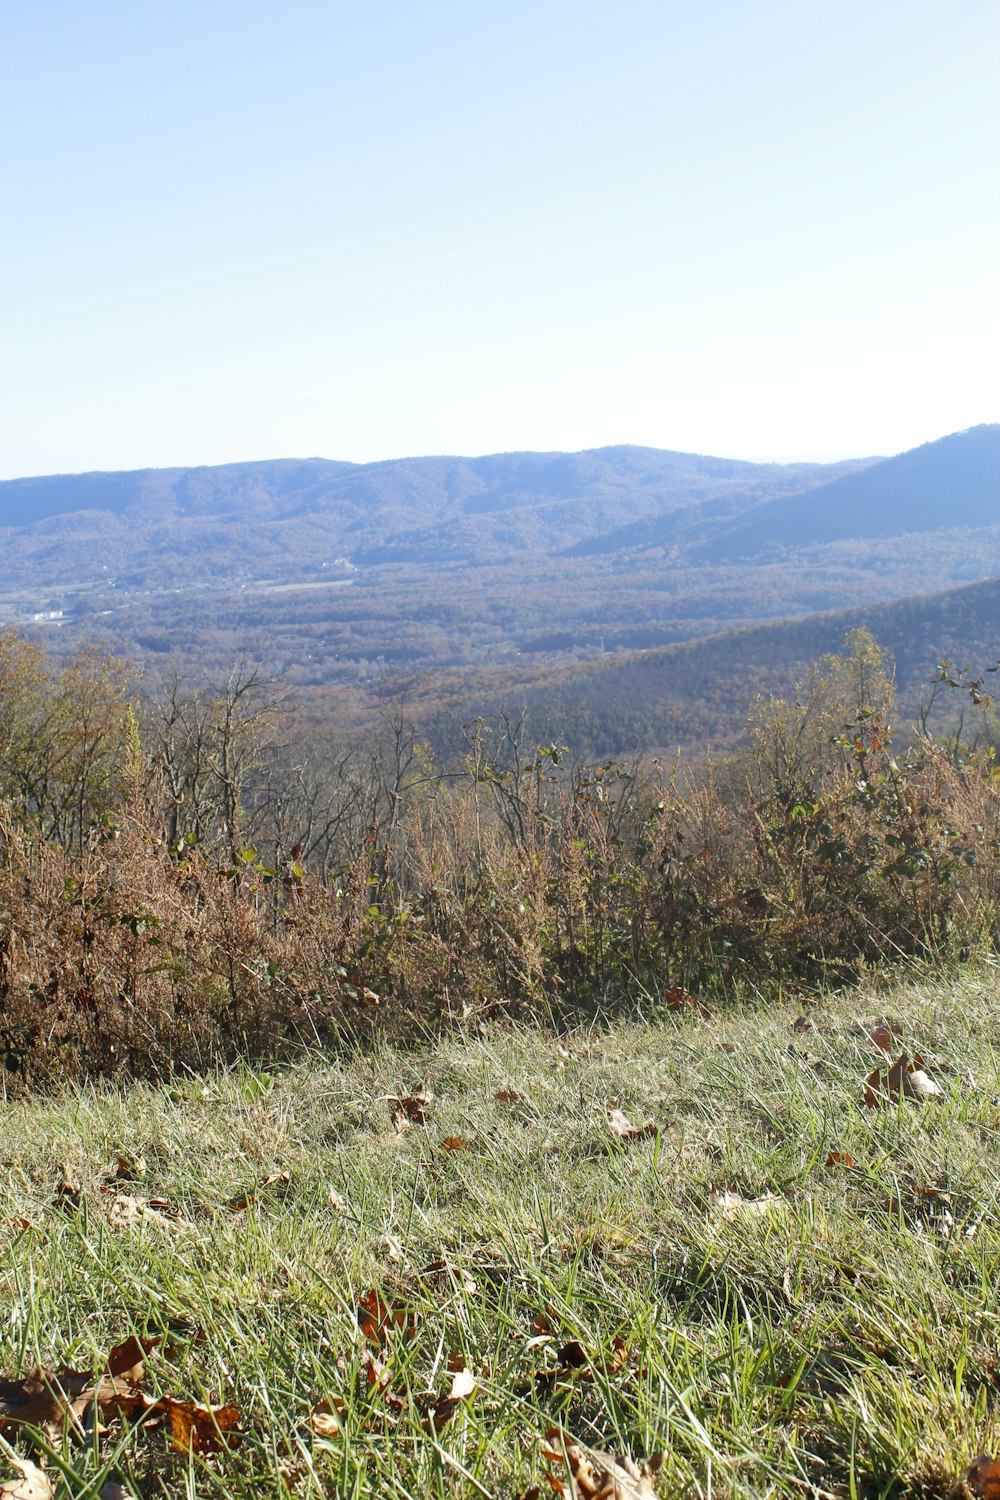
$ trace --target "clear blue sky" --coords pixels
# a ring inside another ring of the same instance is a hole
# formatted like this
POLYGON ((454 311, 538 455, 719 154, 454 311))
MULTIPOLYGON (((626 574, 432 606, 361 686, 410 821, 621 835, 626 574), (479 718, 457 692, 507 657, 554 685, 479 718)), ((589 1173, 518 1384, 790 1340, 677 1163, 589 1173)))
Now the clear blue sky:
POLYGON ((503 4, 317 0, 0 1, 0 108, 3 229, 0 238, 0 475, 316 454, 360 460, 406 454, 584 447, 629 442, 749 457, 833 456, 894 451, 1000 415, 1000 9, 995 0, 843 0, 835 6, 788 0, 508 0, 503 4))

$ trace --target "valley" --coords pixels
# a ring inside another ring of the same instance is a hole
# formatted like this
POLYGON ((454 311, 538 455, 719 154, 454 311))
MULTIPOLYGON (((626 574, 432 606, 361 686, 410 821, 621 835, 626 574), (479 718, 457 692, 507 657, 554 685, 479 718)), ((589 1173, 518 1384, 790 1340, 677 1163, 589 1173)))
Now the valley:
POLYGON ((149 675, 220 675, 244 653, 260 659, 307 718, 362 733, 388 701, 399 703, 442 745, 453 720, 492 708, 528 705, 546 732, 594 751, 662 750, 681 743, 691 753, 735 741, 754 693, 785 690, 817 652, 836 649, 846 630, 866 624, 893 655, 906 709, 916 708, 942 654, 991 653, 996 602, 990 592, 950 592, 1000 575, 1000 426, 973 428, 895 457, 829 465, 763 465, 648 449, 401 460, 361 466, 316 459, 15 480, 0 484, 0 624, 41 636, 58 653, 89 643, 139 663, 149 675))

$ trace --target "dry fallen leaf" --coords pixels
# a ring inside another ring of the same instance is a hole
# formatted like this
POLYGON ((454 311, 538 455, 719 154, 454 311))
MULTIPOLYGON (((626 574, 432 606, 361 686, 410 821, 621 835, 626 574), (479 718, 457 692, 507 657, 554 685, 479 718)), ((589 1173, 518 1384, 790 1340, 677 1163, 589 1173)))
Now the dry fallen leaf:
POLYGON ((160 1342, 157 1337, 141 1340, 133 1335, 111 1350, 102 1374, 96 1378, 89 1371, 83 1372, 64 1367, 59 1372, 38 1368, 20 1381, 0 1380, 0 1428, 26 1424, 58 1430, 68 1423, 79 1425, 84 1414, 93 1403, 102 1411, 110 1406, 118 1407, 124 1399, 134 1396, 144 1376, 144 1356, 160 1342))
POLYGON ((473 1395, 478 1385, 478 1379, 467 1369, 463 1368, 454 1372, 449 1394, 442 1398, 433 1399, 425 1405, 424 1430, 437 1431, 450 1421, 461 1404, 473 1395))
POLYGON ((832 1151, 827 1154, 826 1163, 827 1166, 841 1165, 848 1168, 852 1168, 856 1165, 849 1154, 836 1151, 832 1151))
POLYGON ((29 1460, 9 1455, 8 1463, 21 1471, 21 1478, 10 1480, 0 1484, 0 1496, 5 1500, 50 1500, 55 1492, 54 1486, 45 1471, 29 1460))
POLYGON ((656 1136, 658 1128, 655 1123, 648 1123, 642 1126, 638 1126, 632 1123, 620 1109, 609 1107, 607 1111, 609 1128, 618 1139, 624 1141, 656 1136))
POLYGON ((503 1088, 494 1092, 493 1096, 494 1100, 500 1103, 513 1105, 521 1102, 521 1096, 518 1091, 512 1088, 503 1088))
POLYGON ((950 1493, 950 1500, 1000 1500, 1000 1461, 981 1455, 973 1461, 964 1475, 956 1482, 950 1493))
POLYGON ((876 1067, 865 1080, 864 1103, 867 1108, 875 1108, 889 1105, 901 1095, 915 1099, 922 1099, 940 1096, 943 1092, 941 1088, 927 1073, 923 1059, 916 1053, 911 1061, 904 1051, 883 1076, 880 1068, 876 1067))
POLYGON ((291 1179, 288 1170, 270 1174, 261 1182, 257 1188, 241 1193, 230 1200, 227 1206, 231 1212, 236 1213, 242 1212, 259 1202, 259 1194, 263 1191, 272 1187, 288 1185, 291 1179))
POLYGON ((374 1287, 366 1295, 357 1306, 357 1318, 362 1334, 374 1345, 383 1346, 395 1331, 405 1340, 411 1339, 416 1333, 416 1317, 401 1299, 394 1299, 391 1305, 385 1303, 374 1287))
POLYGON ((718 1211, 729 1216, 763 1216, 785 1206, 785 1201, 779 1194, 766 1193, 756 1198, 748 1199, 736 1190, 729 1190, 714 1190, 710 1192, 710 1204, 718 1211))
POLYGON ((710 1007, 697 997, 692 995, 681 987, 663 992, 663 999, 669 1010, 677 1011, 692 1011, 706 1018, 712 1015, 710 1007))
MULTIPOLYGON (((592 1381, 597 1372, 610 1376, 617 1374, 627 1363, 627 1346, 623 1338, 614 1336, 610 1358, 602 1359, 578 1339, 569 1340, 555 1352, 556 1364, 553 1368, 534 1371, 520 1391, 525 1392, 533 1386, 549 1389, 571 1380, 592 1381)), ((547 1341, 554 1331, 546 1317, 536 1317, 530 1324, 536 1335, 529 1346, 547 1341)))
POLYGON ((405 1401, 392 1391, 392 1370, 370 1351, 364 1350, 362 1356, 362 1362, 369 1386, 381 1397, 390 1409, 400 1411, 405 1408, 405 1401))
POLYGON ((388 1101, 392 1109, 392 1122, 397 1133, 403 1134, 414 1125, 425 1125, 428 1120, 430 1106, 433 1100, 433 1094, 428 1090, 423 1090, 417 1093, 400 1098, 392 1095, 388 1101))
POLYGON ((571 1487, 553 1473, 546 1476, 551 1487, 560 1495, 572 1494, 579 1500, 655 1500, 654 1480, 663 1463, 664 1455, 659 1455, 636 1464, 630 1457, 619 1457, 587 1447, 570 1439, 558 1428, 551 1428, 541 1452, 547 1461, 563 1465, 571 1480, 571 1487))
POLYGON ((230 1405, 215 1408, 199 1403, 161 1396, 156 1404, 169 1419, 171 1431, 171 1443, 174 1450, 183 1453, 216 1451, 224 1447, 235 1447, 240 1442, 241 1434, 238 1430, 242 1412, 236 1406, 230 1405))
POLYGON ((175 1229, 195 1227, 186 1220, 163 1199, 142 1199, 104 1187, 100 1191, 109 1197, 108 1215, 109 1221, 113 1227, 135 1227, 141 1224, 148 1224, 161 1228, 175 1229))
POLYGON ((22 1424, 40 1427, 61 1428, 66 1421, 79 1423, 79 1417, 93 1398, 94 1390, 92 1377, 65 1370, 58 1374, 39 1368, 20 1380, 0 1379, 0 1430, 22 1424))
POLYGON ((344 1433, 341 1415, 347 1404, 339 1398, 321 1400, 310 1411, 310 1425, 316 1435, 326 1438, 340 1437, 344 1433))
POLYGON ((449 1153, 473 1149, 479 1144, 476 1139, 459 1136, 450 1136, 443 1139, 441 1143, 441 1148, 444 1152, 449 1153))
POLYGON ((127 1181, 134 1181, 145 1177, 147 1172, 147 1165, 144 1158, 140 1156, 123 1156, 119 1158, 112 1180, 127 1181))
POLYGON ((66 1209, 78 1210, 81 1206, 82 1198, 82 1189, 79 1184, 71 1180, 67 1176, 63 1176, 56 1188, 54 1206, 66 1209))

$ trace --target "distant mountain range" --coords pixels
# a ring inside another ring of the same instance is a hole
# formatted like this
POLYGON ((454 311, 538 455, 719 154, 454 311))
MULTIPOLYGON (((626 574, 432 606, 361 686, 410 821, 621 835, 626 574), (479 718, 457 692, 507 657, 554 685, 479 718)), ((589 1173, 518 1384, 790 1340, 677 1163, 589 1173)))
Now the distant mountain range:
MULTIPOLYGON (((195 547, 227 528, 277 562, 313 564, 318 547, 368 565, 389 562, 497 562, 525 549, 558 550, 639 517, 656 517, 711 501, 727 516, 854 471, 860 465, 758 464, 625 446, 575 454, 514 453, 477 458, 427 457, 359 465, 320 459, 278 460, 209 467, 41 477, 0 482, 0 535, 16 549, 43 535, 48 549, 65 536, 80 569, 80 543, 118 535, 129 542, 132 563, 155 570, 162 541, 195 547)), ((213 562, 231 568, 234 558, 218 557, 213 562)))
MULTIPOLYGON (((613 447, 582 452, 415 458, 360 465, 317 458, 19 479, 0 483, 0 623, 40 631, 61 648, 92 639, 151 664, 199 661, 218 671, 246 645, 272 656, 291 688, 319 695, 347 721, 362 722, 370 707, 402 693, 428 707, 556 684, 567 703, 610 694, 618 668, 650 698, 665 692, 650 657, 630 657, 637 648, 663 648, 742 630, 730 643, 748 681, 776 672, 781 636, 743 627, 840 610, 863 610, 889 632, 896 616, 877 615, 877 606, 1000 575, 1000 424, 951 435, 895 457, 834 464, 760 464, 637 447, 613 447)), ((697 672, 718 648, 707 641, 663 656, 664 672, 697 672)), ((799 639, 828 640, 841 623, 814 624, 799 639)), ((981 611, 976 611, 976 641, 986 641, 981 611)))

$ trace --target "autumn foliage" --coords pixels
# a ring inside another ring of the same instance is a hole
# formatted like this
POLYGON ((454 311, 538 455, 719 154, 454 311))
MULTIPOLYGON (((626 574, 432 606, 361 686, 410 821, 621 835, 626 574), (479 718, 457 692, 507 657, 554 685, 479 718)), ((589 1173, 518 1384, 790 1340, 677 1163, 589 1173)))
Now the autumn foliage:
POLYGON ((998 770, 990 754, 913 736, 905 749, 891 728, 892 692, 876 646, 859 634, 843 656, 821 661, 794 701, 758 702, 745 755, 688 777, 652 764, 577 765, 561 746, 533 745, 525 725, 509 718, 466 726, 466 755, 441 767, 400 718, 387 724, 383 741, 359 749, 303 740, 245 663, 215 692, 135 686, 119 663, 89 655, 58 668, 16 636, 0 639, 0 1058, 13 1085, 84 1073, 151 1073, 382 1028, 394 1034, 501 1013, 594 1011, 624 1002, 698 1013, 713 995, 784 982, 814 987, 852 979, 862 967, 916 954, 982 951, 1000 935, 998 770))

